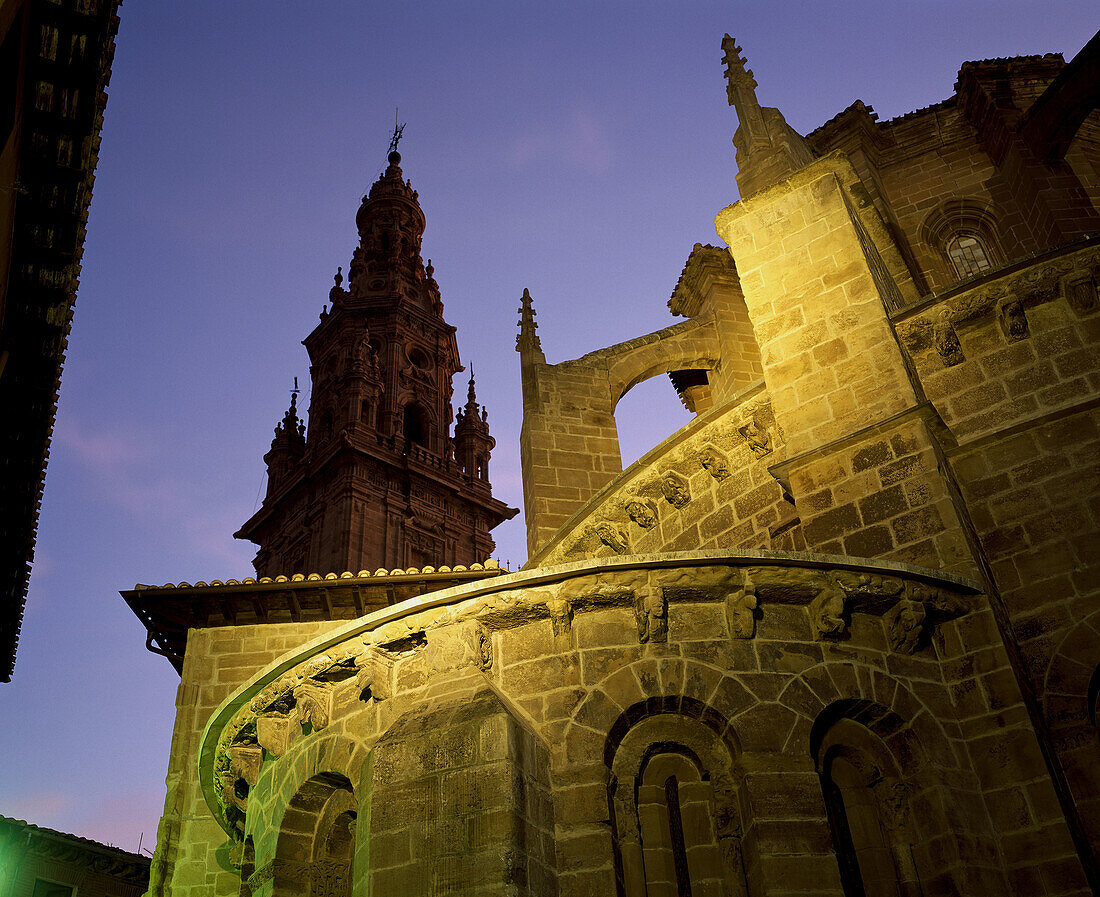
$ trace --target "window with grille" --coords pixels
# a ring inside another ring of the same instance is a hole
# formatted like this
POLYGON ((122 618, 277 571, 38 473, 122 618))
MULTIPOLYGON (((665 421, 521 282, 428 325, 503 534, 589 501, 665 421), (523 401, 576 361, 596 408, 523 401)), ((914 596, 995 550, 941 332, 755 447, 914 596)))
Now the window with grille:
POLYGON ((950 240, 947 246, 948 255, 959 277, 964 278, 976 275, 992 268, 989 252, 983 242, 973 234, 958 234, 950 240))

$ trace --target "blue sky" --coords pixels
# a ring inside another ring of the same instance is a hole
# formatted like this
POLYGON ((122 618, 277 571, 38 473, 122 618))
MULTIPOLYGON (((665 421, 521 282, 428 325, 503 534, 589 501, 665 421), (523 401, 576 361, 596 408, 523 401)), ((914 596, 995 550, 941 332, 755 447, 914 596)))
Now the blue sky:
MULTIPOLYGON (((498 496, 520 507, 518 358, 513 350, 519 295, 530 288, 548 361, 560 361, 670 324, 666 303, 694 242, 715 243, 714 213, 737 199, 732 145, 735 116, 726 104, 719 43, 726 30, 737 37, 757 78, 761 103, 780 107, 793 127, 806 133, 860 98, 886 119, 948 97, 963 60, 1080 49, 1098 26, 1094 3, 422 3, 418 4, 310 3, 230 2, 124 4, 75 319, 64 376, 26 614, 13 684, 0 687, 0 812, 132 849, 151 847, 163 802, 177 676, 165 660, 144 651, 144 630, 117 593, 135 584, 248 576, 253 547, 230 538, 262 497, 264 454, 295 376, 308 383, 308 364, 300 340, 313 328, 338 264, 346 268, 356 241, 354 217, 361 196, 383 168, 396 105, 408 126, 401 147, 404 172, 419 192, 428 223, 424 239, 465 364, 472 361, 497 445, 489 472, 498 496)), ((656 378, 632 390, 616 411, 627 463, 688 420, 666 378, 656 378)), ((498 558, 516 568, 526 556, 522 516, 497 529, 498 558)))

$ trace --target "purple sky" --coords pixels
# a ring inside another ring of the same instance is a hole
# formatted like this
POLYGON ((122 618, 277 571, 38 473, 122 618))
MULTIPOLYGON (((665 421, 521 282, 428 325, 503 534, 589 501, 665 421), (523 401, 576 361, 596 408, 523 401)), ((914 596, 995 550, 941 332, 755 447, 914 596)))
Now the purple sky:
MULTIPOLYGON (((886 119, 947 98, 963 60, 1080 49, 1098 25, 1094 1, 1041 3, 535 3, 286 4, 193 2, 124 4, 72 336, 65 370, 28 601, 13 684, 0 687, 0 813, 130 848, 152 847, 161 810, 178 678, 166 661, 144 650, 144 630, 117 593, 135 584, 239 578, 251 573, 252 546, 230 538, 262 497, 265 452, 295 376, 309 383, 302 338, 313 328, 338 264, 347 267, 356 239, 354 216, 361 196, 383 168, 396 105, 408 125, 400 152, 429 222, 424 239, 465 364, 472 361, 497 446, 490 469, 496 495, 520 506, 518 357, 513 348, 519 295, 531 288, 547 360, 560 361, 673 323, 665 305, 694 242, 716 242, 713 215, 737 198, 731 138, 737 120, 726 104, 719 43, 725 30, 737 37, 757 78, 761 104, 776 106, 804 134, 860 98, 886 119)), ((666 377, 640 384, 618 407, 624 462, 633 460, 688 420, 666 377)), ((497 529, 498 558, 516 568, 526 558, 522 515, 497 529)))

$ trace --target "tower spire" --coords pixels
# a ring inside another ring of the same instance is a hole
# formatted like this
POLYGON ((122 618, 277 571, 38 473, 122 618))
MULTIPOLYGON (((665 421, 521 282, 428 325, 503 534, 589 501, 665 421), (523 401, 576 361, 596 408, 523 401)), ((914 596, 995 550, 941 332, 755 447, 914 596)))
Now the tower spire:
POLYGON ((478 405, 471 382, 469 413, 460 408, 461 394, 454 394, 453 378, 462 369, 455 328, 446 321, 433 267, 421 259, 425 218, 411 183, 403 175, 397 150, 404 126, 397 120, 390 143, 389 167, 372 184, 355 217, 359 238, 346 277, 340 268, 326 287, 331 304, 322 321, 303 341, 309 356, 311 384, 307 428, 300 422, 296 391, 267 456, 269 489, 264 503, 235 535, 257 543, 256 570, 261 577, 305 569, 337 571, 480 562, 492 551, 491 527, 517 513, 493 496, 487 470, 493 443, 483 406, 478 405), (403 515, 394 515, 390 498, 404 496, 403 515), (313 484, 327 483, 320 493, 313 484))
POLYGON ((476 400, 474 370, 473 364, 471 362, 466 406, 467 414, 471 413, 471 409, 475 415, 478 409, 478 404, 476 400))
POLYGON ((727 96, 729 105, 735 108, 740 127, 744 129, 746 141, 749 147, 767 147, 770 143, 762 110, 756 95, 757 84, 751 70, 746 68, 747 61, 742 55, 742 48, 736 45, 736 40, 726 33, 722 41, 723 63, 726 67, 725 73, 727 80, 727 96))
POLYGON ((399 143, 407 123, 398 124, 398 108, 395 106, 395 123, 393 135, 392 135, 389 148, 389 162, 394 165, 400 164, 400 156, 398 150, 399 143), (397 156, 396 160, 392 157, 397 156))
POLYGON ((537 324, 534 320, 536 313, 533 307, 533 301, 528 289, 525 287, 521 299, 521 306, 518 310, 520 317, 518 324, 520 329, 517 337, 516 346, 517 351, 521 353, 521 360, 529 359, 541 362, 545 362, 540 339, 537 334, 537 324))
POLYGON ((738 169, 737 180, 742 199, 785 179, 811 162, 813 157, 805 139, 789 126, 778 109, 760 106, 756 93, 757 83, 734 39, 727 33, 722 42, 729 104, 734 107, 738 118, 738 127, 733 138, 738 169))

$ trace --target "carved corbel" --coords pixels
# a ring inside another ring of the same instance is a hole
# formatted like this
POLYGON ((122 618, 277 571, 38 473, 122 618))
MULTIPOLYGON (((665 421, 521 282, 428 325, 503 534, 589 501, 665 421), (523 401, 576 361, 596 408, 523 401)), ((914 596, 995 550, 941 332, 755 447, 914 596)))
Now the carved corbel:
POLYGON ((377 702, 389 699, 393 694, 392 681, 393 662, 376 650, 369 650, 356 659, 357 670, 356 679, 356 684, 359 690, 361 700, 366 701, 372 699, 377 702))
POLYGON ((222 775, 220 792, 222 804, 227 808, 234 807, 247 814, 248 788, 238 785, 245 780, 231 774, 222 775))
POLYGON ((1090 273, 1078 274, 1067 279, 1064 284, 1064 291, 1066 299, 1071 308, 1079 315, 1084 315, 1094 311, 1098 304, 1097 285, 1090 273))
POLYGON ((480 671, 488 673, 493 668, 493 648, 490 630, 480 623, 476 623, 474 629, 475 658, 480 671))
POLYGON ((728 462, 725 454, 712 444, 706 444, 699 455, 699 460, 703 468, 715 479, 721 481, 729 476, 728 462))
POLYGON ((641 499, 633 499, 626 503, 625 510, 630 519, 642 529, 648 529, 656 525, 658 521, 656 506, 652 502, 641 499))
POLYGON ((740 433, 750 448, 757 457, 764 457, 772 452, 772 438, 761 414, 757 411, 750 422, 738 429, 740 433))
POLYGON ((731 594, 726 601, 726 613, 728 629, 731 637, 745 639, 750 638, 754 635, 755 617, 754 612, 758 606, 758 598, 755 585, 747 574, 743 586, 731 594))
POLYGON ((602 543, 610 548, 617 554, 623 554, 627 552, 628 548, 628 544, 626 535, 616 527, 607 522, 603 522, 596 525, 594 530, 602 543))
POLYGON ((257 745, 232 745, 229 749, 231 758, 230 765, 230 771, 234 777, 243 779, 250 786, 256 786, 260 773, 263 760, 263 749, 257 745))
POLYGON ((1001 302, 998 307, 998 319, 1004 336, 1010 341, 1018 341, 1029 337, 1029 327, 1022 300, 1017 299, 1008 299, 1001 302))
POLYGON ((297 710, 298 721, 303 725, 307 723, 311 724, 314 730, 319 731, 327 727, 331 719, 333 702, 333 689, 331 685, 323 685, 309 680, 296 690, 297 710))
POLYGON ((662 493, 667 501, 678 509, 682 508, 691 501, 690 487, 687 479, 678 473, 670 470, 662 474, 660 486, 662 493))
POLYGON ((289 745, 291 730, 291 719, 287 714, 272 712, 256 716, 256 731, 258 743, 274 757, 282 756, 286 751, 289 745))
POLYGON ((572 602, 567 598, 550 598, 546 604, 554 636, 561 636, 566 635, 571 631, 573 616, 572 602))
POLYGON ((663 590, 659 587, 651 587, 646 589, 639 589, 635 596, 635 611, 640 643, 667 643, 668 636, 667 603, 663 590))
POLYGON ((924 603, 906 596, 892 607, 883 617, 883 623, 892 649, 901 653, 911 654, 916 651, 924 631, 927 613, 924 603))
POLYGON ((944 365, 948 367, 957 365, 966 360, 948 310, 944 309, 941 313, 939 320, 933 327, 933 338, 936 349, 944 365))
POLYGON ((829 580, 827 584, 810 603, 809 610, 814 633, 816 639, 840 637, 847 631, 847 622, 845 618, 846 606, 846 594, 835 580, 829 580))

